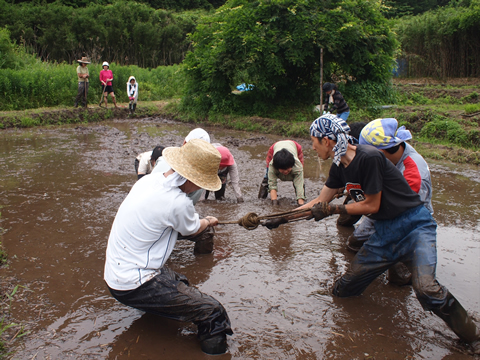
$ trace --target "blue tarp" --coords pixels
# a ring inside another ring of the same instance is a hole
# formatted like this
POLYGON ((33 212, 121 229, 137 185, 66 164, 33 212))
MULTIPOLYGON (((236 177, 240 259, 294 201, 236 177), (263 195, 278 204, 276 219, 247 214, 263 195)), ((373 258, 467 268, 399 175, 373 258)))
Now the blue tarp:
POLYGON ((248 85, 244 83, 242 84, 241 84, 236 87, 238 91, 248 91, 253 90, 254 86, 255 85, 249 84, 248 85))

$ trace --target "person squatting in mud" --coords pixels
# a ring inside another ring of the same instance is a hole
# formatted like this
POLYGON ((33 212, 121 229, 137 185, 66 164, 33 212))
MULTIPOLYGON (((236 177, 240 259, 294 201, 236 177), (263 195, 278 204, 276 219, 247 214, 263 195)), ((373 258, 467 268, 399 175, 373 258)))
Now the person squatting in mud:
POLYGON ((138 180, 144 176, 150 174, 153 170, 157 161, 162 155, 164 148, 163 146, 157 145, 152 151, 148 151, 140 154, 136 157, 134 164, 136 174, 138 180))
MULTIPOLYGON (((204 129, 200 128, 196 128, 192 130, 185 138, 183 142, 182 146, 186 144, 189 141, 195 139, 200 139, 210 143, 210 137, 208 133, 204 129)), ((152 171, 152 173, 162 173, 162 174, 170 169, 170 165, 167 163, 163 157, 159 157, 156 162, 155 166, 152 171)), ((188 196, 192 201, 194 205, 198 202, 204 190, 203 189, 199 189, 188 194, 188 196)))
POLYGON ((475 353, 480 353, 480 331, 466 311, 454 296, 436 280, 436 222, 418 194, 412 190, 404 176, 382 152, 370 145, 352 145, 353 139, 348 135, 349 127, 343 120, 332 115, 323 115, 315 120, 310 127, 310 132, 313 148, 321 159, 333 158, 328 178, 319 196, 298 209, 312 207, 312 216, 318 221, 333 214, 343 214, 364 215, 375 220, 375 231, 363 244, 346 271, 334 284, 333 295, 340 297, 359 296, 375 278, 400 261, 406 265, 412 274, 412 284, 417 298, 425 310, 430 310, 442 319, 461 340, 471 345, 475 353), (328 204, 339 191, 344 189, 351 195, 355 202, 347 205, 328 204))
POLYGON ((304 181, 304 158, 301 145, 292 140, 283 140, 275 143, 268 150, 266 160, 266 173, 260 187, 258 198, 266 198, 269 191, 273 206, 278 204, 277 184, 279 179, 283 181, 292 181, 296 195, 296 199, 299 205, 303 205, 306 199, 304 181))
POLYGON ((164 317, 181 321, 191 321, 197 325, 201 349, 208 354, 221 354, 227 351, 226 335, 232 335, 230 321, 225 309, 217 300, 189 285, 188 278, 165 267, 167 261, 180 234, 185 236, 201 234, 205 229, 218 225, 218 220, 210 215, 201 220, 187 194, 202 188, 212 191, 221 189, 221 182, 217 174, 221 157, 219 152, 210 144, 200 139, 193 139, 181 147, 164 148, 163 157, 171 167, 167 172, 148 175, 137 181, 119 208, 114 220, 107 245, 104 278, 113 297, 125 305, 164 317))
MULTIPOLYGON (((221 153, 221 158, 220 167, 218 171, 218 175, 222 182, 222 186, 220 190, 216 191, 214 194, 216 200, 225 200, 225 193, 227 182, 227 176, 230 176, 230 183, 234 191, 235 195, 237 199, 237 203, 242 203, 244 202, 239 184, 239 179, 238 168, 234 158, 229 149, 225 147, 218 143, 214 143, 213 146, 221 153)), ((210 192, 206 190, 205 195, 205 199, 209 199, 208 198, 210 192)))

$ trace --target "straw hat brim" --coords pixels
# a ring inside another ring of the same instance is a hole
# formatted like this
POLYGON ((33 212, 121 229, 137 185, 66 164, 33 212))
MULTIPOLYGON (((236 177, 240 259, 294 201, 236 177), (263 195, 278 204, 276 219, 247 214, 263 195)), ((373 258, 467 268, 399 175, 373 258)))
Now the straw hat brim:
POLYGON ((77 62, 81 63, 90 64, 91 62, 90 61, 82 60, 77 60, 77 62))
POLYGON ((222 185, 221 181, 217 173, 218 169, 210 174, 206 174, 205 172, 201 172, 199 166, 194 166, 202 163, 198 160, 197 164, 190 164, 188 157, 183 156, 181 148, 175 147, 168 147, 163 150, 162 156, 172 168, 174 170, 182 176, 196 185, 203 189, 211 191, 216 191, 220 189, 222 185))

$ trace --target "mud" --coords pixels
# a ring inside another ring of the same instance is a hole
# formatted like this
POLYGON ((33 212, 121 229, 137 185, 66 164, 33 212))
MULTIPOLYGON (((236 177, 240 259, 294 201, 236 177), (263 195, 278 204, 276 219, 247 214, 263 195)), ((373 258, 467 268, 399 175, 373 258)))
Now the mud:
MULTIPOLYGON (((155 145, 178 146, 193 126, 160 119, 121 120, 99 124, 23 130, 3 130, 0 134, 0 178, 2 243, 9 256, 9 266, 0 269, 1 278, 22 286, 11 305, 11 319, 24 325, 30 333, 9 343, 15 359, 206 359, 196 339, 195 326, 163 319, 123 306, 111 298, 103 281, 103 270, 107 238, 117 209, 135 181, 134 160, 137 154, 152 149, 155 145)), ((406 359, 471 359, 465 348, 439 318, 422 310, 411 288, 388 285, 384 277, 378 278, 359 298, 339 299, 331 296, 330 289, 334 279, 344 271, 352 256, 345 248, 345 241, 354 228, 337 227, 335 215, 319 222, 298 221, 270 231, 262 227, 249 231, 233 224, 217 227, 214 252, 207 255, 195 255, 192 241, 179 241, 168 263, 171 268, 187 276, 192 284, 221 301, 230 316, 235 334, 228 339, 231 352, 217 359, 406 359)), ((476 319, 480 319, 480 178, 478 166, 430 162, 434 188, 433 203, 438 224, 438 278, 476 319)), ((205 127, 215 141, 229 147, 239 167, 245 203, 237 204, 232 190, 227 186, 226 201, 203 200, 195 206, 200 214, 217 216, 221 220, 237 220, 249 212, 263 215, 295 208, 292 183, 279 183, 280 207, 273 209, 267 200, 257 199, 258 188, 264 173, 264 158, 269 146, 280 138, 275 136, 205 127)), ((319 163, 307 139, 297 139, 305 149, 306 192, 309 199, 317 196, 329 170, 330 162, 319 163)))

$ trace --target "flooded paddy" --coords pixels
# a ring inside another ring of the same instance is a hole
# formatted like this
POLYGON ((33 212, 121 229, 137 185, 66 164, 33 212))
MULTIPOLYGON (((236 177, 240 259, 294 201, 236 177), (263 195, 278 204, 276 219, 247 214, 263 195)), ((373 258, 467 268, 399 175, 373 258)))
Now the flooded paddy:
MULTIPOLYGON (((103 270, 107 240, 116 211, 136 179, 134 160, 139 153, 153 149, 154 145, 177 146, 194 126, 161 119, 115 121, 87 125, 0 131, 0 184, 2 243, 10 259, 8 268, 0 269, 0 276, 23 287, 11 303, 12 320, 24 325, 29 334, 15 341, 13 359, 205 359, 211 358, 201 352, 194 325, 167 320, 126 307, 111 297, 103 280, 103 270)), ((214 253, 194 256, 192 242, 179 240, 166 266, 187 276, 191 283, 220 301, 228 311, 234 333, 228 340, 230 351, 217 359, 471 359, 456 337, 438 317, 422 310, 411 288, 389 285, 383 277, 378 278, 360 297, 338 299, 329 294, 333 280, 342 274, 353 257, 343 244, 354 229, 337 226, 336 215, 321 221, 297 221, 271 231, 263 227, 249 231, 237 225, 218 226, 214 253)), ((480 317, 480 175, 478 167, 429 162, 432 172, 434 216, 438 223, 438 280, 454 294, 479 323, 480 317)), ((265 155, 270 145, 282 138, 275 136, 205 127, 213 140, 229 148, 239 167, 244 203, 236 204, 232 188, 227 187, 226 201, 203 200, 195 206, 200 215, 211 215, 226 221, 239 219, 250 211, 262 215, 294 209, 294 191, 291 183, 279 183, 280 206, 273 208, 269 201, 256 198, 265 169, 265 155)), ((305 154, 306 193, 309 200, 316 197, 326 178, 331 162, 319 162, 309 140, 295 139, 303 146, 305 154)))

